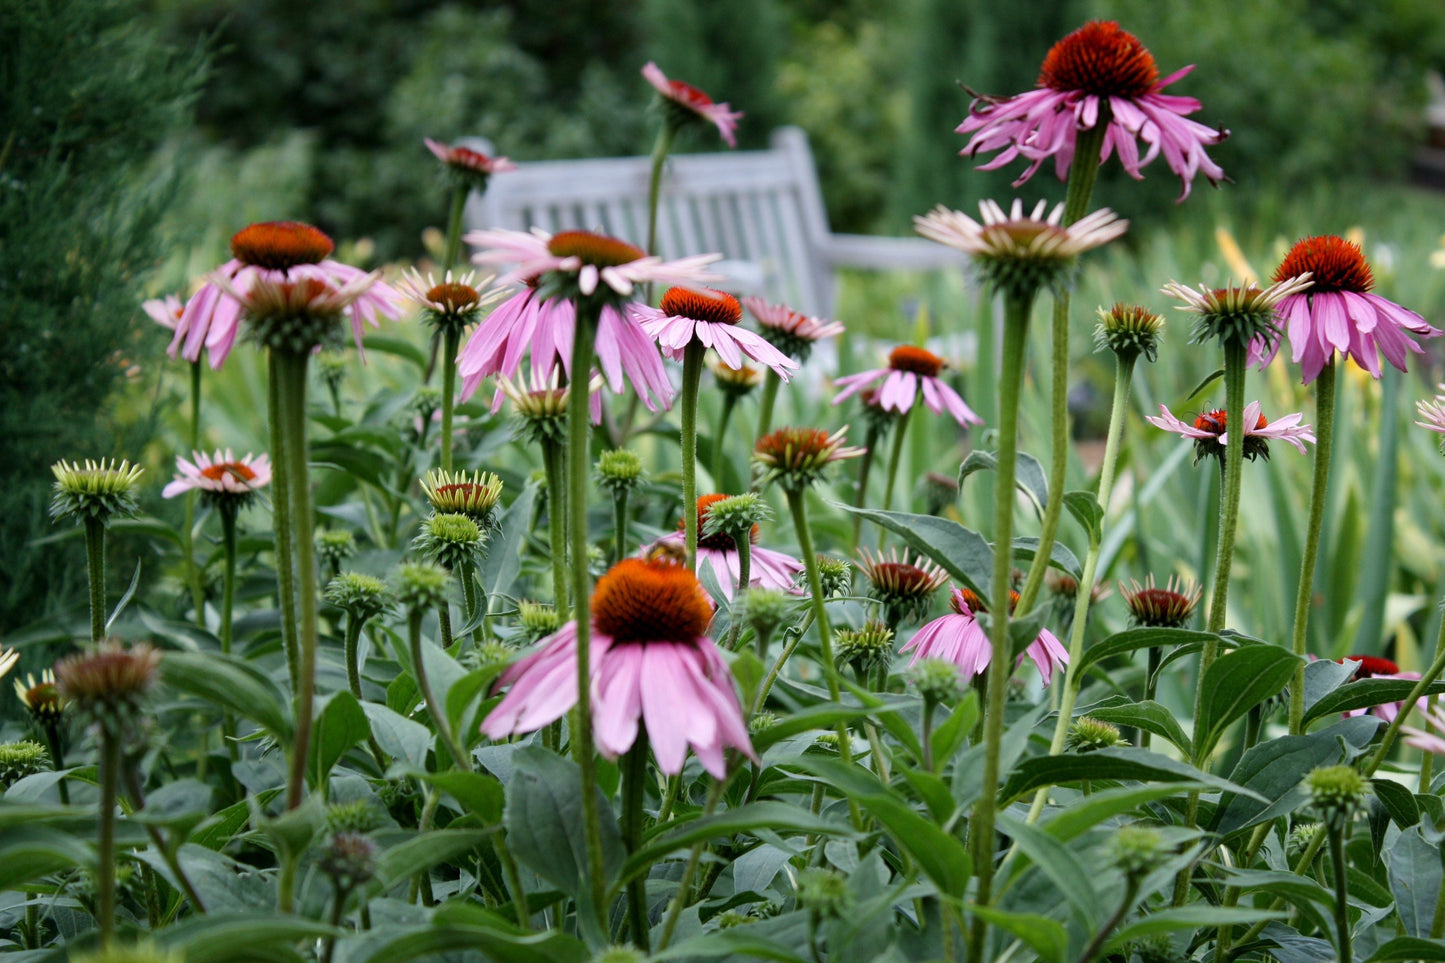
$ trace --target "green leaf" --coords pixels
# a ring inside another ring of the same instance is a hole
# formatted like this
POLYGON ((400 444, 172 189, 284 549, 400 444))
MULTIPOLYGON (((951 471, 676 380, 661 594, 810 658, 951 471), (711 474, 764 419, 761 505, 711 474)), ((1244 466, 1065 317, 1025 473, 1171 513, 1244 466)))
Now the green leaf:
POLYGON ((1420 810, 1414 794, 1407 788, 1387 778, 1375 778, 1370 780, 1374 794, 1384 807, 1386 811, 1399 828, 1406 829, 1420 821, 1420 810))
POLYGON ((1321 659, 1307 664, 1305 668, 1304 701, 1304 709, 1307 714, 1323 698, 1350 681, 1357 670, 1357 666, 1321 659))
POLYGON ((1438 893, 1443 880, 1440 848, 1426 841, 1418 827, 1401 833, 1387 855, 1389 887, 1395 898, 1396 910, 1406 936, 1429 937, 1438 893))
POLYGON ((489 606, 492 599, 509 594, 521 568, 521 554, 524 547, 539 486, 535 483, 524 486, 520 493, 498 518, 499 533, 494 536, 478 574, 485 597, 484 606, 489 606))
POLYGON ((196 917, 154 932, 153 938, 162 950, 183 950, 186 963, 248 963, 259 958, 287 958, 273 955, 302 940, 314 941, 338 932, 324 924, 299 917, 270 913, 214 914, 196 917))
POLYGON ((425 726, 379 703, 365 701, 360 704, 369 722, 370 730, 378 745, 386 755, 394 759, 403 760, 418 768, 424 767, 434 734, 425 726))
MULTIPOLYGON (((1042 512, 1048 501, 1048 482, 1043 466, 1033 456, 1020 452, 1017 456, 1015 466, 1015 483, 1017 488, 1028 496, 1037 511, 1042 512)), ((997 452, 974 450, 966 457, 959 469, 958 478, 960 486, 972 474, 983 471, 997 471, 997 452)))
POLYGON ((1019 848, 1055 886, 1077 913, 1079 921, 1091 930, 1102 921, 1104 912, 1098 900, 1095 886, 1090 874, 1074 855, 1059 840, 1042 830, 1006 813, 1001 813, 998 819, 998 829, 1014 839, 1019 848))
POLYGON ((272 680, 251 664, 234 657, 211 653, 166 652, 160 668, 162 680, 171 686, 257 723, 283 743, 288 743, 294 734, 287 701, 272 680))
POLYGON ((811 730, 834 730, 839 723, 870 715, 877 709, 867 706, 851 706, 832 703, 821 703, 789 714, 753 736, 754 750, 760 755, 772 746, 794 735, 811 730))
POLYGON ((970 734, 977 722, 979 715, 979 699, 976 691, 970 690, 959 700, 947 719, 932 732, 930 740, 933 760, 936 769, 941 769, 948 763, 970 734))
POLYGON ((1211 830, 1225 836, 1292 811, 1303 800, 1303 791, 1299 787, 1301 780, 1313 768, 1345 761, 1340 743, 1361 748, 1369 742, 1378 726, 1375 720, 1357 716, 1317 733, 1280 737, 1258 744, 1245 752, 1230 774, 1231 779, 1255 793, 1261 798, 1242 797, 1226 792, 1220 798, 1211 830))
POLYGON ((1308 876, 1298 876, 1289 872, 1253 869, 1230 868, 1224 868, 1232 884, 1238 885, 1242 894, 1246 894, 1261 891, 1270 896, 1284 899, 1296 906, 1306 915, 1315 927, 1325 932, 1332 932, 1333 926, 1332 917, 1334 902, 1333 894, 1308 876))
POLYGON ((494 777, 485 773, 450 770, 438 773, 416 773, 415 775, 455 798, 465 812, 476 814, 488 825, 499 823, 503 817, 505 794, 502 784, 494 777))
POLYGON ((1104 512, 1094 493, 1087 491, 1071 491, 1065 493, 1063 502, 1064 506, 1079 523, 1092 540, 1096 540, 1100 536, 1104 512))
POLYGON ((1288 914, 1280 911, 1260 910, 1250 908, 1214 906, 1201 903, 1196 903, 1181 907, 1164 909, 1144 917, 1117 931, 1108 943, 1109 948, 1118 947, 1131 940, 1156 934, 1207 927, 1215 927, 1227 923, 1243 924, 1267 920, 1284 919, 1288 914))
POLYGON ((1140 627, 1116 633, 1087 648, 1073 670, 1074 674, 1081 674, 1090 667, 1106 659, 1130 653, 1139 649, 1173 647, 1188 644, 1202 644, 1206 642, 1220 640, 1220 636, 1211 633, 1182 629, 1140 627))
POLYGON ((923 554, 941 566, 953 578, 971 590, 986 602, 991 579, 993 553, 990 543, 981 535, 950 520, 929 515, 919 515, 838 505, 840 509, 859 515, 902 537, 905 543, 915 551, 923 554))
MULTIPOLYGON (((249 800, 244 799, 214 813, 195 830, 189 840, 194 844, 215 851, 219 851, 229 844, 234 836, 249 822, 251 814, 249 800)), ((277 796, 281 794, 281 789, 265 790, 255 797, 258 807, 263 809, 277 796)))
POLYGON ((1248 645, 1222 655, 1205 672, 1202 684, 1203 692, 1202 711, 1195 725, 1194 760, 1207 759, 1229 725, 1271 696, 1277 694, 1290 680, 1301 659, 1287 649, 1271 645, 1248 645))
POLYGON ((331 770, 347 751, 370 736, 370 727, 367 715, 350 691, 343 690, 334 693, 318 713, 312 728, 310 751, 308 755, 308 780, 313 788, 324 786, 329 777, 331 770))
POLYGON ((1109 723, 1134 727, 1165 738, 1184 754, 1189 752, 1191 744, 1189 737, 1169 710, 1155 701, 1147 701, 1111 706, 1093 706, 1084 711, 1086 715, 1109 723))
POLYGON ((377 877, 386 885, 402 880, 468 852, 483 844, 495 830, 467 830, 439 829, 415 836, 389 849, 380 856, 377 862, 377 877))
POLYGON ((1071 803, 1043 826, 1044 831, 1060 841, 1069 841, 1106 819, 1132 811, 1143 805, 1197 788, 1203 788, 1204 784, 1174 783, 1162 785, 1123 786, 1092 793, 1071 803))
POLYGON ((1426 961, 1445 961, 1445 941, 1406 936, 1392 939, 1378 947, 1365 963, 1393 963, 1397 961, 1417 960, 1426 961))
POLYGON ((1132 748, 1110 748, 1082 755, 1043 756, 1027 759, 1014 766, 1009 779, 1000 796, 1000 802, 1010 801, 1043 786, 1073 783, 1088 780, 1130 780, 1173 783, 1200 782, 1240 792, 1250 793, 1231 782, 1159 754, 1132 748))
POLYGON ((651 865, 673 853, 705 840, 752 832, 761 828, 780 834, 791 832, 850 838, 856 835, 849 825, 813 815, 807 808, 775 801, 760 801, 691 820, 654 838, 627 860, 623 867, 619 885, 646 873, 651 865))
POLYGON ((142 567, 142 562, 138 560, 131 580, 128 587, 119 600, 106 621, 105 626, 106 633, 110 631, 116 620, 128 605, 134 596, 139 585, 142 567))
MULTIPOLYGON (((1393 702, 1402 702, 1413 691, 1416 681, 1401 679, 1371 678, 1345 684, 1327 694, 1305 711, 1304 724, 1328 715, 1366 708, 1393 702)), ((1445 693, 1445 679, 1428 685, 1420 697, 1445 693)))
MULTIPOLYGON (((1050 565, 1060 569, 1077 578, 1081 575, 1081 565, 1077 557, 1066 545, 1056 541, 1050 554, 1050 565)), ((1017 538, 1013 540, 1013 555, 1018 562, 1027 562, 1033 559, 1037 551, 1039 538, 1031 536, 1017 538)))
POLYGON ((504 818, 509 844, 515 856, 553 886, 574 897, 587 889, 586 874, 601 871, 609 882, 615 880, 625 857, 614 814, 599 790, 590 802, 597 807, 602 830, 604 867, 589 867, 584 840, 580 771, 575 763, 540 747, 528 746, 513 753, 514 772, 508 790, 504 818))
POLYGON ((425 369, 427 365, 427 358, 424 352, 409 341, 401 339, 376 335, 368 335, 363 340, 364 349, 390 355, 410 361, 420 369, 425 369))
POLYGON ((94 861, 94 853, 88 845, 70 834, 48 826, 32 825, 7 829, 0 833, 0 890, 17 890, 29 883, 58 872, 76 867, 90 867, 94 861))
POLYGON ((1068 939, 1066 929, 1058 921, 1036 914, 1011 912, 993 907, 971 904, 968 908, 970 914, 981 918, 1007 931, 1030 947, 1046 963, 1063 963, 1067 959, 1068 939))

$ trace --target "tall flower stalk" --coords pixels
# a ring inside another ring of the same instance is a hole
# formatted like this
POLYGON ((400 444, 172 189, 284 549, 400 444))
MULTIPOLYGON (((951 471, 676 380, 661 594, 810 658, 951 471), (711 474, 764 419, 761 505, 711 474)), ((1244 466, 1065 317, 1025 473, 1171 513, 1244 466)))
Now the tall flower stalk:
POLYGON ((112 519, 134 517, 138 504, 135 487, 144 470, 125 461, 116 462, 103 459, 99 461, 87 460, 83 463, 58 462, 51 468, 55 479, 50 514, 54 520, 69 519, 83 524, 86 545, 91 644, 96 646, 106 635, 105 557, 106 531, 112 519))

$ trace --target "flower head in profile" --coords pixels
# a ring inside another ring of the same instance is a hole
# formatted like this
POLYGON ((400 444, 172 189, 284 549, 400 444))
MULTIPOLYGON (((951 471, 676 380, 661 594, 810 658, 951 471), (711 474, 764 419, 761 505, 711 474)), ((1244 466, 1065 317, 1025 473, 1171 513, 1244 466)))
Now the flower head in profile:
POLYGON ((781 304, 772 304, 756 296, 744 297, 741 302, 758 323, 760 334, 781 351, 801 363, 806 363, 814 345, 821 340, 842 334, 845 329, 842 323, 803 314, 781 304))
MULTIPOLYGON (((731 599, 738 589, 741 576, 738 545, 739 528, 746 531, 750 547, 749 586, 798 593, 796 578, 804 570, 801 561, 785 553, 757 546, 759 527, 756 522, 721 526, 719 522, 732 522, 732 516, 766 518, 766 504, 754 492, 735 497, 719 493, 702 495, 697 500, 697 564, 710 566, 725 597, 731 599), (739 499, 754 504, 754 511, 728 512, 739 499), (712 509, 721 505, 716 515, 712 509)), ((651 555, 659 549, 685 549, 684 521, 679 519, 678 530, 663 536, 642 551, 644 555, 651 555)))
POLYGON ((832 403, 838 404, 865 388, 877 386, 877 402, 884 410, 907 414, 920 396, 929 409, 937 414, 947 411, 963 428, 973 424, 982 424, 982 420, 947 383, 938 378, 946 364, 944 359, 920 347, 900 345, 890 353, 888 367, 868 370, 836 379, 835 384, 841 388, 832 403))
POLYGON ((758 334, 738 326, 742 312, 741 304, 732 295, 710 289, 698 291, 683 287, 672 287, 665 292, 658 309, 639 304, 633 314, 641 321, 644 331, 657 340, 665 355, 680 362, 688 346, 695 343, 714 350, 722 364, 734 370, 744 367, 744 356, 765 365, 786 383, 798 364, 758 334))
POLYGON ((1012 297, 1030 296, 1043 287, 1064 287, 1077 256, 1122 236, 1129 225, 1107 208, 1100 209, 1067 226, 1063 224, 1064 205, 1058 204, 1046 216, 1047 202, 1041 201, 1027 214, 1017 198, 1007 213, 993 200, 980 201, 981 221, 940 205, 928 214, 914 217, 914 227, 919 235, 970 254, 985 284, 1012 297))
POLYGON ((874 553, 864 548, 859 550, 858 567, 869 583, 868 595, 879 602, 883 609, 885 622, 890 626, 896 627, 906 621, 920 620, 927 612, 934 592, 949 580, 941 567, 919 555, 911 559, 908 552, 899 553, 896 547, 874 553))
POLYGON ((425 147, 444 165, 449 177, 459 186, 484 192, 492 174, 516 170, 516 165, 505 157, 492 157, 471 148, 457 144, 451 145, 428 138, 424 138, 425 147))
POLYGON ((473 472, 433 470, 420 480, 420 485, 434 511, 441 513, 458 513, 467 515, 485 528, 490 526, 503 489, 503 482, 495 473, 480 471, 473 472))
POLYGON ((336 307, 349 315, 359 351, 365 322, 378 327, 378 317, 398 318, 401 314, 401 296, 387 284, 361 270, 330 259, 335 245, 328 236, 313 226, 297 222, 281 221, 255 223, 236 233, 231 240, 232 259, 222 264, 186 303, 169 350, 178 350, 187 361, 198 361, 203 347, 207 352, 211 368, 219 368, 235 344, 245 306, 241 303, 258 281, 270 282, 273 298, 285 282, 295 298, 308 291, 345 291, 365 278, 373 279, 355 290, 355 295, 336 307), (301 279, 325 282, 323 289, 295 286, 301 279), (217 278, 224 278, 230 286, 223 289, 217 278))
POLYGON ((47 669, 42 672, 39 680, 28 674, 23 682, 17 678, 14 683, 17 696, 35 722, 43 725, 52 724, 60 719, 69 704, 60 693, 53 670, 47 669))
POLYGON ((503 298, 507 291, 492 286, 491 276, 479 277, 476 271, 467 271, 457 275, 448 270, 439 281, 430 274, 424 275, 413 269, 404 274, 397 287, 401 294, 420 309, 420 316, 424 323, 435 329, 460 333, 479 319, 487 306, 503 298))
POLYGON ((666 112, 665 123, 677 130, 700 122, 713 124, 730 147, 736 148, 736 129, 739 120, 744 116, 742 112, 732 111, 727 103, 716 103, 703 91, 680 80, 669 79, 654 62, 649 61, 641 70, 644 77, 656 91, 666 112))
POLYGON ((744 363, 736 368, 730 367, 720 361, 717 355, 710 353, 705 358, 705 365, 713 375, 716 387, 727 396, 737 399, 748 395, 762 383, 765 375, 763 370, 744 363))
POLYGON ((1056 43, 1045 57, 1035 90, 1007 98, 978 96, 956 133, 973 135, 960 154, 1000 153, 980 169, 993 170, 1022 157, 1031 163, 1013 185, 1024 184, 1047 158, 1053 157, 1057 177, 1065 179, 1073 161, 1080 132, 1106 124, 1099 160, 1101 164, 1116 152, 1125 171, 1134 179, 1143 179, 1141 168, 1161 154, 1182 185, 1180 202, 1190 194, 1194 177, 1202 173, 1215 186, 1226 178, 1222 170, 1204 151, 1228 137, 1228 130, 1209 127, 1187 118, 1202 107, 1197 99, 1162 93, 1164 89, 1187 75, 1194 67, 1185 67, 1160 80, 1156 62, 1139 40, 1112 21, 1091 21, 1056 43), (1141 157, 1138 141, 1146 147, 1141 157))
MULTIPOLYGON (((719 779, 726 775, 725 749, 732 748, 755 758, 729 668, 707 633, 714 609, 694 574, 668 559, 623 559, 598 580, 591 599, 591 700, 594 731, 599 749, 612 758, 630 749, 644 726, 661 772, 677 775, 682 769, 689 746, 707 771, 719 779)), ((510 666, 498 681, 510 689, 482 724, 482 731, 492 739, 534 731, 562 717, 576 703, 577 637, 575 621, 567 623, 535 652, 510 666)))
POLYGON ((1098 350, 1108 349, 1120 358, 1131 362, 1141 355, 1152 364, 1157 358, 1158 345, 1162 340, 1163 318, 1141 306, 1119 302, 1107 309, 1100 307, 1097 312, 1099 320, 1095 330, 1094 340, 1098 350))
POLYGON ((1190 339, 1194 344, 1216 339, 1223 343, 1250 344, 1257 340, 1261 343, 1277 343, 1279 335, 1277 307, 1285 298, 1311 287, 1311 276, 1307 274, 1282 280, 1262 289, 1251 283, 1228 283, 1218 288, 1202 285, 1195 289, 1171 280, 1161 292, 1184 302, 1178 309, 1197 314, 1190 339))
POLYGON ((128 461, 104 459, 98 461, 87 459, 83 463, 61 460, 51 467, 55 480, 49 514, 55 520, 68 518, 78 522, 94 519, 106 524, 113 518, 133 517, 138 510, 136 487, 144 469, 138 465, 132 466, 128 461))
POLYGON ((847 425, 830 435, 821 429, 801 427, 781 427, 757 441, 752 460, 761 473, 760 485, 775 480, 787 490, 800 490, 806 488, 822 478, 827 466, 836 461, 862 456, 866 449, 844 445, 847 425))
MULTIPOLYGON (((1313 281, 1308 290, 1292 291, 1280 300, 1278 314, 1291 348, 1291 360, 1301 366, 1303 383, 1311 383, 1337 354, 1346 355, 1377 379, 1381 375, 1380 355, 1401 371, 1405 371, 1408 354, 1424 351, 1410 336, 1435 337, 1441 334, 1418 314, 1371 292, 1375 279, 1359 245, 1333 235, 1304 237, 1293 246, 1274 273, 1275 281, 1306 275, 1313 281)), ((1250 342, 1250 360, 1262 366, 1274 359, 1280 340, 1260 339, 1250 342)))
MULTIPOLYGON (((531 443, 539 443, 544 440, 561 443, 564 438, 569 399, 574 384, 560 385, 560 370, 554 369, 545 379, 534 373, 521 376, 515 381, 503 375, 497 375, 497 389, 494 395, 492 408, 493 412, 498 410, 504 397, 511 401, 518 426, 518 436, 531 443)), ((587 387, 589 394, 589 420, 592 425, 600 424, 603 418, 601 391, 605 379, 594 371, 587 387)))
POLYGON ((71 656, 56 664, 55 677, 59 694, 86 716, 103 726, 116 731, 135 719, 141 708, 141 703, 154 681, 161 658, 160 651, 144 643, 126 649, 117 639, 108 639, 101 642, 94 651, 71 656))
POLYGON ((1122 581, 1119 585, 1120 592, 1130 613, 1131 623, 1136 626, 1178 628, 1185 627, 1201 599, 1202 589, 1197 583, 1171 575, 1163 588, 1156 586, 1152 574, 1147 576, 1143 585, 1131 579, 1127 588, 1122 581))
MULTIPOLYGON (((977 619, 977 613, 987 611, 978 596, 969 589, 954 589, 950 597, 952 612, 922 626, 899 651, 913 653, 910 666, 925 658, 938 658, 953 663, 965 677, 977 676, 987 670, 993 652, 987 633, 977 619)), ((1036 664, 1044 684, 1049 685, 1057 668, 1068 664, 1068 653, 1056 636, 1046 628, 1042 630, 1019 657, 1019 665, 1026 656, 1036 664)), ((1017 603, 1017 593, 1010 593, 1010 608, 1017 603)))
MULTIPOLYGON (((1301 425, 1302 413, 1293 413, 1270 423, 1263 414, 1258 400, 1247 404, 1243 416, 1245 425, 1244 457, 1251 461, 1261 458, 1269 459, 1268 441, 1272 439, 1285 441, 1293 446, 1302 454, 1306 452, 1305 443, 1315 443, 1315 436, 1309 425, 1301 425)), ((1145 420, 1159 428, 1195 440, 1195 464, 1211 454, 1223 461, 1227 442, 1227 413, 1223 408, 1203 412, 1190 423, 1185 423, 1173 415, 1166 406, 1161 404, 1159 416, 1148 416, 1145 420)))
POLYGON ((177 455, 177 473, 173 481, 162 490, 163 497, 171 498, 192 490, 199 491, 207 501, 219 507, 240 508, 261 488, 271 482, 271 466, 267 455, 254 456, 249 452, 242 458, 236 458, 230 448, 210 454, 202 451, 193 452, 191 462, 177 455))
MULTIPOLYGON (((1417 412, 1421 419, 1414 423, 1420 426, 1445 436, 1445 384, 1439 384, 1436 395, 1431 401, 1417 400, 1416 404, 1417 412)), ((1441 450, 1445 453, 1445 438, 1441 438, 1441 450)))
MULTIPOLYGON (((173 332, 179 323, 184 311, 184 303, 177 295, 171 294, 160 298, 147 300, 142 303, 141 308, 151 320, 173 332)), ((173 342, 167 349, 168 355, 174 359, 177 355, 177 345, 173 342)))

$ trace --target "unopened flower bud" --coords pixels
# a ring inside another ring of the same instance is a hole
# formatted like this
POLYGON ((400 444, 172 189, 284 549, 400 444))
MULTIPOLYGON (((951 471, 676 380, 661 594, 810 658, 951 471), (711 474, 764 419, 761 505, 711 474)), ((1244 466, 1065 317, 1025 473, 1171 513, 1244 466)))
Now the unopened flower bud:
POLYGON ((326 829, 333 833, 349 833, 364 834, 378 829, 383 823, 383 814, 378 804, 369 799, 359 799, 348 803, 336 804, 328 807, 326 813, 326 829))
POLYGON ((868 678, 878 669, 890 666, 892 662, 894 633, 885 623, 875 620, 869 620, 859 629, 841 629, 834 634, 835 660, 839 667, 848 666, 861 677, 868 678))
POLYGON ((435 513, 422 523, 421 531, 412 542, 412 546, 420 555, 452 571, 467 571, 481 561, 485 553, 486 536, 474 520, 461 513, 435 513))
POLYGON ((821 585, 825 597, 832 597, 844 594, 850 589, 852 581, 852 565, 850 561, 819 553, 816 558, 821 585))
POLYGON ((835 870, 813 867, 800 871, 797 880, 796 899, 800 908, 824 917, 843 918, 852 906, 853 896, 848 886, 847 878, 835 870))
POLYGON ((1070 724, 1066 739, 1066 748, 1077 753, 1087 753, 1124 744, 1118 728, 1112 724, 1087 716, 1081 716, 1070 724))
POLYGON ((485 530, 493 527, 496 508, 503 490, 503 482, 494 472, 449 472, 437 470, 428 473, 419 483, 436 513, 456 513, 466 515, 485 530))
POLYGON ((955 664, 945 659, 929 657, 921 659, 908 670, 907 681, 916 689, 926 702, 936 704, 952 701, 961 694, 963 685, 959 669, 955 664))
POLYGON ((362 573, 348 571, 340 574, 327 584, 324 595, 326 601, 346 612, 350 618, 364 622, 383 612, 392 601, 391 591, 381 579, 362 573))
POLYGON ((1139 824, 1129 824, 1119 828, 1108 846, 1108 853, 1114 865, 1122 871, 1126 877, 1136 881, 1146 875, 1158 865, 1164 853, 1163 837, 1155 827, 1139 824))
POLYGON ((600 486, 609 490, 615 495, 621 492, 628 492, 640 486, 646 479, 640 457, 633 451, 626 449, 612 449, 602 452, 595 466, 598 482, 600 486))
POLYGON ((1366 791, 1366 781, 1354 767, 1348 765, 1318 766, 1309 772, 1305 779, 1305 788, 1312 804, 1327 816, 1349 816, 1363 804, 1366 791))
POLYGON ((348 891, 370 880, 375 872, 376 845, 366 835, 351 831, 340 831, 332 834, 321 851, 317 865, 332 881, 338 890, 348 891))
POLYGON ((343 529, 318 529, 315 535, 315 544, 317 553, 321 560, 334 569, 347 559, 355 555, 357 549, 355 537, 351 531, 343 529))
POLYGON ((1095 330, 1094 339, 1098 350, 1109 349, 1122 359, 1132 360, 1141 355, 1151 362, 1156 360, 1164 322, 1162 317, 1140 306, 1120 302, 1108 309, 1098 308, 1099 321, 1095 330))
POLYGON ((446 598, 450 577, 446 569, 429 562, 404 562, 397 567, 394 574, 394 592, 399 603, 410 613, 438 607, 446 598))
POLYGON ((93 652, 74 655, 56 664, 55 673, 59 692, 83 714, 113 733, 119 733, 139 715, 144 698, 153 683, 162 656, 159 651, 144 643, 126 650, 116 638, 101 642, 93 652))
POLYGON ((68 519, 78 522, 94 520, 106 525, 111 519, 133 517, 139 509, 136 488, 143 469, 128 462, 103 459, 97 462, 88 459, 83 463, 61 461, 54 464, 51 469, 55 479, 53 487, 54 496, 48 512, 53 520, 68 519))
POLYGON ((522 600, 518 602, 518 623, 526 634, 529 643, 537 641, 556 632, 561 626, 563 621, 561 615, 553 605, 522 600))
POLYGON ((49 771, 52 767, 51 757, 45 747, 38 743, 26 740, 17 742, 0 744, 0 789, 8 789, 16 782, 28 776, 41 772, 49 771))

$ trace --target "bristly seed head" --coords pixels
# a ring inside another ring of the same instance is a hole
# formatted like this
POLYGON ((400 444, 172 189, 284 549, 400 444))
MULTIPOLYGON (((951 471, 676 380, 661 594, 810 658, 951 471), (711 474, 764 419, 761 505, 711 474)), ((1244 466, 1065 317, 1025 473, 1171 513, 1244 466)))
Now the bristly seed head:
POLYGON ((665 315, 688 318, 697 321, 735 325, 741 320, 742 309, 738 300, 729 294, 711 289, 697 291, 682 287, 672 287, 665 292, 660 303, 660 309, 665 315))
POLYGON ((291 221, 275 221, 252 224, 233 235, 230 246, 233 256, 244 264, 283 272, 296 265, 321 263, 334 252, 334 243, 325 233, 308 224, 291 221))
POLYGON ((1091 21, 1054 44, 1046 56, 1037 82, 1039 86, 1062 92, 1077 91, 1101 97, 1138 98, 1151 91, 1158 80, 1158 69, 1154 58, 1138 39, 1111 21, 1091 21))
POLYGON ((945 359, 922 348, 909 345, 900 345, 892 350, 889 356, 889 367, 893 370, 904 371, 927 377, 936 377, 946 365, 945 359))
POLYGON ((1152 574, 1147 576, 1143 585, 1131 579, 1128 588, 1121 582, 1119 586, 1120 592, 1131 615, 1131 620, 1136 626, 1179 628, 1187 624, 1201 597, 1202 587, 1187 580, 1171 575, 1165 588, 1156 588, 1152 574))
POLYGON ((1310 291, 1323 293, 1344 291, 1362 294, 1370 290, 1374 283, 1372 272, 1359 245, 1333 235, 1305 237, 1292 247, 1272 276, 1276 282, 1308 273, 1314 281, 1310 291))
POLYGON ((714 611, 701 585, 691 571, 669 560, 629 558, 621 561, 598 580, 591 599, 593 624, 598 632, 612 637, 616 643, 678 642, 691 643, 705 634, 714 611))
POLYGON ((558 257, 578 257, 583 263, 599 267, 614 267, 630 263, 647 256, 642 249, 621 240, 594 232, 578 230, 570 230, 556 233, 547 244, 549 252, 558 257))

